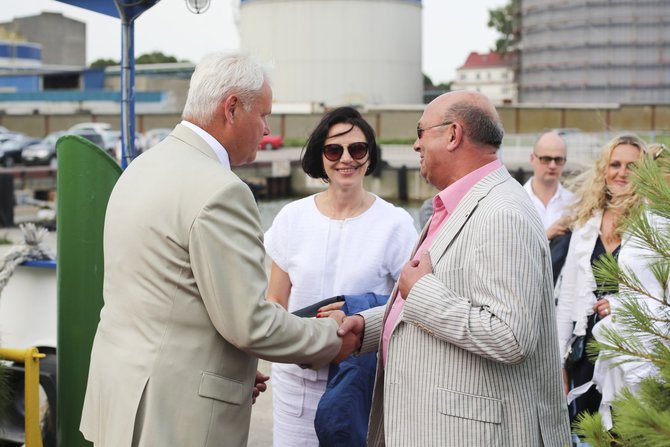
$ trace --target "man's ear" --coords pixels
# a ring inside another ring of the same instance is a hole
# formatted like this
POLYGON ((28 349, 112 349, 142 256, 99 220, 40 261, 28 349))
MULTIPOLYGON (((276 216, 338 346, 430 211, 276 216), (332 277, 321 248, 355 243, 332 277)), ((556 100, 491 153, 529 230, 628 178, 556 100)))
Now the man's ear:
POLYGON ((459 147, 460 147, 462 142, 464 138, 463 130, 462 126, 457 123, 453 123, 453 129, 450 134, 448 138, 447 147, 451 152, 459 147))
POLYGON ((223 101, 222 105, 224 109, 223 112, 227 122, 233 123, 235 114, 237 111, 237 109, 241 104, 238 97, 235 95, 230 95, 223 101))

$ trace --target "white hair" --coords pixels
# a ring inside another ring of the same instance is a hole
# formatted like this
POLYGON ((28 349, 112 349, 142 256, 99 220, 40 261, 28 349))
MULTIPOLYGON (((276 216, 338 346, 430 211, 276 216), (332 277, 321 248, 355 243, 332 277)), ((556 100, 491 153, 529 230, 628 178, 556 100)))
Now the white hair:
POLYGON ((223 100, 233 94, 237 95, 245 109, 249 110, 252 102, 261 90, 264 83, 270 81, 268 68, 262 65, 248 54, 239 52, 217 52, 205 56, 197 65, 191 78, 188 94, 182 115, 183 119, 191 119, 203 125, 210 124, 216 109, 223 100))

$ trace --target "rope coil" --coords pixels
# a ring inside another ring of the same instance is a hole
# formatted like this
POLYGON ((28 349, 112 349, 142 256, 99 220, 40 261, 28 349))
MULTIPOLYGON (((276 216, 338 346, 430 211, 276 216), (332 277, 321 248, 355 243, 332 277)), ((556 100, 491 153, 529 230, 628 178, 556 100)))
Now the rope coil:
POLYGON ((55 260, 55 251, 43 241, 49 232, 46 228, 38 227, 33 223, 27 223, 19 226, 23 234, 23 243, 16 245, 5 254, 0 264, 0 294, 15 271, 17 266, 28 260, 55 260))

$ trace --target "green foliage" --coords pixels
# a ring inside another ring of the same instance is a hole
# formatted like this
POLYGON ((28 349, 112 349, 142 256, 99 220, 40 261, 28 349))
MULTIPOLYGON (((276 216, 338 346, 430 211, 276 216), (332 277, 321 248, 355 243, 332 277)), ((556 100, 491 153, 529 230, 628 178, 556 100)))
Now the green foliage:
POLYGON ((425 74, 423 74, 423 83, 424 89, 431 89, 434 87, 433 84, 432 79, 431 81, 430 77, 425 74))
POLYGON ((112 59, 108 59, 100 58, 102 59, 98 59, 91 63, 90 67, 93 68, 103 68, 109 66, 116 66, 121 64, 119 62, 112 59))
POLYGON ((174 63, 178 62, 177 58, 173 56, 166 55, 161 52, 150 52, 152 53, 147 53, 140 56, 135 59, 136 64, 145 64, 168 63, 174 63))
POLYGON ((615 313, 617 326, 602 329, 601 341, 593 340, 586 349, 591 357, 611 360, 614 366, 630 362, 649 361, 657 368, 658 374, 643 380, 635 393, 625 388, 612 403, 613 427, 609 433, 604 429, 600 415, 580 415, 575 424, 575 432, 593 447, 627 446, 632 447, 670 446, 670 308, 668 288, 670 281, 670 227, 654 225, 650 217, 670 222, 670 155, 653 161, 649 156, 640 161, 630 179, 636 189, 645 199, 644 207, 631 214, 622 224, 631 243, 651 254, 648 258, 650 270, 658 284, 645 284, 629 269, 620 267, 615 259, 610 256, 600 260, 594 268, 594 275, 599 283, 619 284, 618 298, 623 303, 615 313))
MULTIPOLYGON (((135 60, 136 65, 144 64, 171 63, 179 62, 177 58, 173 56, 167 55, 161 52, 153 52, 140 55, 135 60)), ((92 68, 103 68, 109 66, 116 66, 120 65, 120 62, 112 59, 105 59, 101 58, 94 61, 90 66, 92 68)), ((186 60, 181 62, 187 62, 186 60)))
POLYGON ((521 0, 509 0, 508 4, 504 6, 489 10, 489 18, 487 26, 497 31, 500 35, 495 44, 494 51, 503 55, 516 49, 520 40, 520 24, 521 18, 520 14, 521 10, 521 0))
POLYGON ((286 138, 284 141, 284 147, 303 147, 307 141, 304 139, 290 138, 286 138))
POLYGON ((7 233, 0 235, 0 245, 12 245, 13 243, 13 241, 9 238, 7 233))

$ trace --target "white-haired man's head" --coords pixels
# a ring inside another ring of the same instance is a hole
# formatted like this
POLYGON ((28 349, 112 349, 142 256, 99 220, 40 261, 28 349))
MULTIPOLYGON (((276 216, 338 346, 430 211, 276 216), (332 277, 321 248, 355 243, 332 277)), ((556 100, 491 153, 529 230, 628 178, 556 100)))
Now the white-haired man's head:
POLYGON ((182 117, 201 126, 210 124, 216 110, 224 99, 233 94, 239 97, 243 107, 248 111, 253 100, 261 91, 264 84, 270 82, 268 69, 246 53, 234 52, 217 52, 205 56, 197 65, 191 78, 187 98, 182 117))

